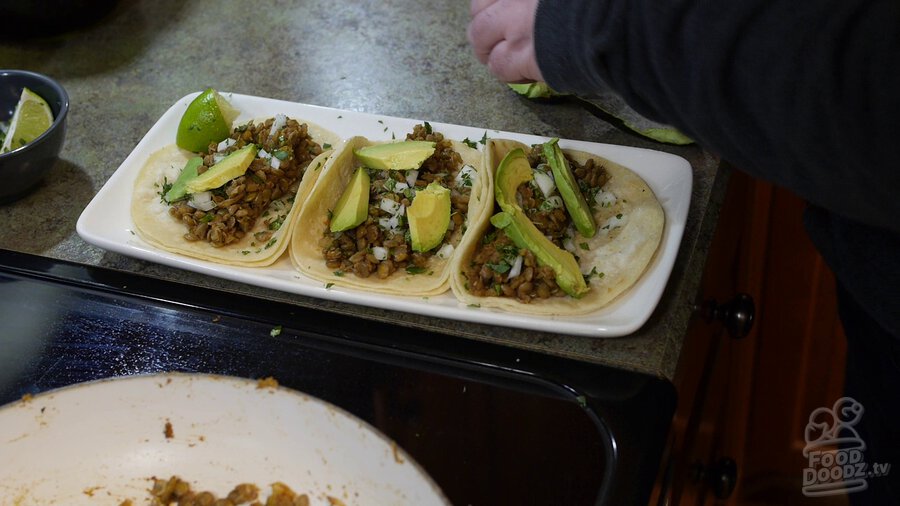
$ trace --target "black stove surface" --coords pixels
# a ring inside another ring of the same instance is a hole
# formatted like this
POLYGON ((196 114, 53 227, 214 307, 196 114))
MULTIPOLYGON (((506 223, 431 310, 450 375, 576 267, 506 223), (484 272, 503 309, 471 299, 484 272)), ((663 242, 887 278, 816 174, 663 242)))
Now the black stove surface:
POLYGON ((280 384, 331 402, 368 422, 394 440, 423 466, 454 505, 534 504, 646 504, 658 466, 676 400, 671 383, 648 376, 502 346, 385 323, 12 252, 0 251, 0 404, 70 384, 109 377, 170 371, 222 374, 250 378, 275 377, 280 384))

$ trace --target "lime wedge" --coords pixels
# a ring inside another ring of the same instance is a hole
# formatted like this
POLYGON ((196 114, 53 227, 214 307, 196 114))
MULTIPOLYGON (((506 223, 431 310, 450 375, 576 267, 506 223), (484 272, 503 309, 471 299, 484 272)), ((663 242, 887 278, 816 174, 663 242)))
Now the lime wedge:
POLYGON ((46 101, 41 96, 24 87, 11 120, 7 134, 0 149, 0 154, 18 149, 37 138, 50 127, 54 120, 52 112, 46 101))
POLYGON ((237 117, 238 113, 214 88, 208 88, 194 99, 188 106, 180 121, 176 134, 176 145, 182 148, 194 152, 206 152, 211 142, 220 142, 229 136, 231 132, 231 123, 237 117))

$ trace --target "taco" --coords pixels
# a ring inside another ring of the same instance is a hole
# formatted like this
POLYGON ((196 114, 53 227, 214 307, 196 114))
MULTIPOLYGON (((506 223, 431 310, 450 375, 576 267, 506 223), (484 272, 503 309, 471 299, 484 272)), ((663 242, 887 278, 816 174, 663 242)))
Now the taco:
POLYGON ((477 222, 490 206, 490 181, 485 173, 482 152, 463 143, 446 139, 426 123, 415 127, 402 142, 376 143, 361 137, 351 138, 331 157, 299 217, 291 240, 290 255, 295 266, 300 272, 329 286, 336 285, 387 294, 426 296, 449 290, 450 261, 471 224, 477 222))
POLYGON ((487 165, 494 175, 495 208, 488 213, 490 217, 477 223, 461 245, 454 261, 451 288, 458 299, 466 304, 541 315, 572 315, 589 313, 604 307, 636 283, 651 261, 661 241, 665 220, 661 205, 645 181, 629 169, 589 153, 560 149, 555 140, 530 147, 512 140, 490 140, 487 145, 487 165))
POLYGON ((330 143, 338 142, 335 135, 313 125, 279 115, 262 121, 252 121, 234 129, 230 137, 218 143, 211 143, 206 153, 196 154, 171 145, 156 152, 148 159, 137 176, 132 199, 131 212, 137 235, 153 246, 171 252, 223 264, 258 267, 269 265, 276 261, 288 246, 288 237, 298 210, 309 194, 330 151, 330 143))

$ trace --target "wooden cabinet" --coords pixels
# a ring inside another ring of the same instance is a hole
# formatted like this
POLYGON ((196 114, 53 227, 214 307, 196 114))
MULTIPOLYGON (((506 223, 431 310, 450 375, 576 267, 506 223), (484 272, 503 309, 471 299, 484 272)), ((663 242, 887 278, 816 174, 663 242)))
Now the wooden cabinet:
POLYGON ((689 329, 675 381, 680 397, 671 437, 669 466, 652 498, 652 504, 689 505, 733 505, 812 504, 822 506, 846 504, 846 497, 807 498, 802 495, 804 431, 810 413, 819 406, 831 406, 843 393, 845 341, 837 315, 833 277, 807 237, 802 224, 803 202, 790 192, 733 171, 705 271, 699 303, 713 301, 720 305, 742 292, 751 295, 755 306, 753 326, 746 338, 732 338, 721 323, 705 321, 699 310, 689 329))

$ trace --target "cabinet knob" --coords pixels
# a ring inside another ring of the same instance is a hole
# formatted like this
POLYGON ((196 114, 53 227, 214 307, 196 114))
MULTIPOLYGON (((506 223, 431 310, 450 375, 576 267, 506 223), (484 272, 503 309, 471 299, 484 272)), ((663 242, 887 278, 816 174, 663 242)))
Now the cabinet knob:
POLYGON ((710 488, 715 497, 719 499, 725 499, 729 497, 735 488, 737 480, 737 466, 734 460, 728 457, 723 457, 714 463, 708 466, 698 463, 693 466, 692 473, 695 482, 705 482, 710 488))
POLYGON ((729 301, 721 304, 714 299, 709 299, 695 308, 702 318, 708 322, 718 321, 722 323, 732 338, 742 338, 747 336, 752 329, 755 313, 755 307, 753 299, 749 294, 739 293, 729 301))

